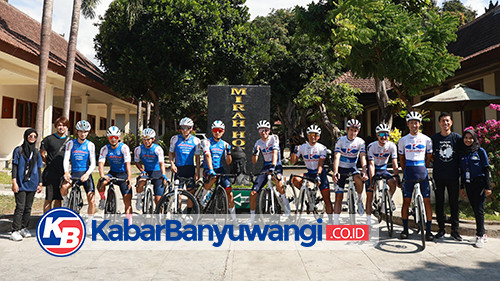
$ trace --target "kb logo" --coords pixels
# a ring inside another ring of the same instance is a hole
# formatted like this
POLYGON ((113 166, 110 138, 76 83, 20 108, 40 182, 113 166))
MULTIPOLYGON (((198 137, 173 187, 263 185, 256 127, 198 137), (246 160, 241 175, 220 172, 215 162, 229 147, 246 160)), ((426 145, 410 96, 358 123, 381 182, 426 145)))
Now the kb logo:
POLYGON ((51 210, 43 215, 38 224, 36 233, 38 242, 45 251, 51 255, 61 257, 68 256, 78 251, 83 244, 85 239, 85 224, 82 218, 75 211, 65 208, 57 208, 51 210))

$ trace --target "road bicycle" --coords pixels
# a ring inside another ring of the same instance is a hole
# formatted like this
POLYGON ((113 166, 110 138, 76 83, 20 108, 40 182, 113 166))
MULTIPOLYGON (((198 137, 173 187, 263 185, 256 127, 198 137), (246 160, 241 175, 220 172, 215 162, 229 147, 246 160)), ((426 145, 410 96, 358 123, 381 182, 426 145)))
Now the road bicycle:
POLYGON ((193 182, 193 178, 186 178, 177 176, 176 179, 171 181, 167 192, 162 196, 157 205, 155 210, 155 214, 162 214, 161 219, 176 219, 187 223, 191 223, 195 224, 198 220, 200 211, 200 206, 194 195, 187 191, 187 187, 193 182))
MULTIPOLYGON (((105 215, 112 214, 117 214, 117 202, 115 190, 114 185, 119 185, 119 184, 127 181, 127 179, 118 178, 114 177, 109 177, 108 187, 108 191, 107 191, 105 204, 104 213, 105 215)), ((105 179, 105 178, 100 178, 99 180, 99 184, 100 186, 105 179)))
POLYGON ((281 180, 278 175, 275 171, 273 172, 264 172, 257 175, 266 175, 267 181, 265 185, 259 190, 257 205, 258 211, 262 220, 264 220, 267 215, 273 217, 277 215, 279 216, 285 209, 285 205, 281 197, 281 194, 277 191, 276 187, 272 182, 273 177, 275 177, 279 180, 281 180))
POLYGON ((79 214, 81 209, 83 206, 83 202, 81 190, 80 188, 83 184, 83 182, 79 179, 81 178, 71 178, 72 183, 71 187, 71 191, 69 192, 68 203, 68 208, 73 210, 74 211, 79 214))
POLYGON ((375 175, 372 179, 372 187, 374 187, 373 194, 373 199, 372 203, 373 211, 374 215, 382 216, 381 215, 384 211, 389 237, 392 237, 394 228, 393 225, 393 211, 395 208, 394 203, 392 199, 387 181, 393 178, 395 179, 399 178, 397 176, 383 175, 375 175))
POLYGON ((137 182, 138 184, 140 179, 145 179, 146 181, 146 185, 145 183, 143 194, 140 200, 142 201, 142 213, 145 214, 153 214, 155 210, 154 205, 154 186, 152 182, 154 180, 162 180, 162 182, 164 178, 162 177, 153 178, 148 176, 139 176, 137 182))
POLYGON ((321 192, 319 188, 319 183, 314 179, 309 177, 297 175, 292 174, 289 178, 298 177, 303 179, 302 185, 299 191, 296 202, 296 210, 295 212, 297 215, 296 219, 299 220, 301 216, 304 212, 308 214, 313 214, 315 219, 321 218, 326 210, 324 201, 322 197, 321 192), (311 182, 312 186, 309 185, 311 182))
POLYGON ((205 203, 205 198, 203 198, 203 194, 204 186, 202 185, 196 190, 195 195, 201 207, 201 214, 209 214, 224 215, 228 213, 228 201, 227 194, 221 183, 226 178, 234 178, 238 175, 232 174, 221 174, 217 174, 212 177, 216 177, 216 181, 211 189, 211 194, 209 199, 205 203))
POLYGON ((354 178, 354 174, 352 173, 349 173, 345 174, 340 174, 341 177, 346 177, 346 181, 348 181, 347 194, 347 205, 348 213, 353 216, 356 212, 356 195, 357 193, 355 187, 354 178))
POLYGON ((417 233, 420 232, 421 240, 423 249, 425 249, 425 244, 426 240, 425 233, 425 226, 427 221, 425 207, 424 203, 423 196, 420 189, 421 183, 428 181, 433 182, 433 178, 426 178, 428 179, 416 180, 404 180, 403 183, 413 184, 414 182, 414 187, 412 196, 412 200, 409 209, 409 216, 414 216, 415 223, 417 226, 417 233))

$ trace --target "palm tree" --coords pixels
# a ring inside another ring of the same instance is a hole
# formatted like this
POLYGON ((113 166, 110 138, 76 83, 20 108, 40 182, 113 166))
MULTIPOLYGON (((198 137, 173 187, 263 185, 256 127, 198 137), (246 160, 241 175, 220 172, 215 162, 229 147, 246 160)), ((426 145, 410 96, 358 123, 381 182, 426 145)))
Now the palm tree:
POLYGON ((39 146, 41 140, 43 135, 44 112, 45 102, 46 80, 47 75, 49 58, 50 50, 50 40, 52 20, 53 8, 53 0, 44 0, 43 8, 42 25, 41 31, 40 50, 39 78, 38 83, 38 98, 36 118, 36 130, 39 136, 40 136, 37 140, 37 146, 39 146))
POLYGON ((74 0, 72 17, 68 47, 67 55, 66 74, 65 78, 64 99, 63 115, 69 119, 70 106, 72 85, 75 64, 76 50, 77 39, 79 26, 80 12, 81 11, 85 18, 93 19, 95 16, 95 7, 99 4, 100 0, 74 0))

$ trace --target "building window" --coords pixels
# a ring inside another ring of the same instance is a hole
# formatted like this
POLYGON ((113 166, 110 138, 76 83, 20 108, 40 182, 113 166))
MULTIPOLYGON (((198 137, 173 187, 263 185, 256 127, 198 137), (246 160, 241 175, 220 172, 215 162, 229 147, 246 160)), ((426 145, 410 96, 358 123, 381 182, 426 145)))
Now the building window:
POLYGON ((20 127, 30 127, 34 128, 35 127, 36 103, 20 100, 18 99, 16 102, 16 113, 17 125, 20 127))
POLYGON ((102 117, 100 117, 100 130, 104 130, 108 129, 106 128, 107 124, 107 119, 102 117))
POLYGON ((88 114, 88 118, 87 119, 89 120, 87 120, 91 125, 91 129, 90 133, 95 133, 96 117, 97 116, 88 114))
POLYGON ((14 98, 6 97, 4 96, 2 99, 2 111, 1 118, 9 119, 13 118, 14 104, 14 98))

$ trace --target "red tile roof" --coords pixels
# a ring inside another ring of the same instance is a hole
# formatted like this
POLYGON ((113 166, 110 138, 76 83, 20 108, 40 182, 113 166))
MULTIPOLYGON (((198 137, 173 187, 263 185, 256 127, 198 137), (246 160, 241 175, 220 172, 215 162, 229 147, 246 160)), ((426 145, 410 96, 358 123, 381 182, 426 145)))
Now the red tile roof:
MULTIPOLYGON (((351 71, 348 71, 333 81, 335 83, 347 83, 351 85, 352 87, 360 89, 362 93, 375 93, 376 91, 374 78, 364 79, 360 78, 356 78, 351 71)), ((391 89, 392 88, 389 81, 386 79, 384 81, 387 89, 391 89)))
MULTIPOLYGON (((41 24, 6 2, 0 0, 0 51, 4 52, 33 64, 39 65, 40 43, 41 24)), ((74 80, 75 80, 113 95, 116 95, 108 87, 103 84, 103 73, 93 63, 77 51, 75 66, 74 80)), ((66 64, 67 50, 68 42, 57 33, 52 32, 51 39, 51 50, 49 62, 49 70, 64 76, 66 72, 65 68, 66 64)))

